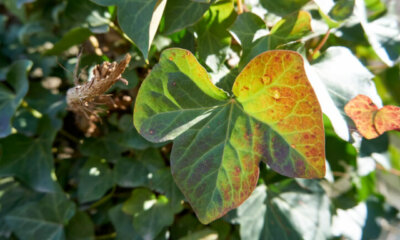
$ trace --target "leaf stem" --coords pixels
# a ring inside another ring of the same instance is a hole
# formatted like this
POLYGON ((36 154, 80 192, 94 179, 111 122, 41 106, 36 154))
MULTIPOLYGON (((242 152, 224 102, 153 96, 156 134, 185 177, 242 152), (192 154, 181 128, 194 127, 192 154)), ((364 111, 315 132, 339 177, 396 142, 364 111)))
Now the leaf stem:
POLYGON ((73 142, 77 144, 80 144, 80 140, 63 129, 61 129, 60 128, 59 133, 67 138, 73 142))
POLYGON ((330 34, 330 29, 328 29, 328 30, 325 34, 323 38, 316 48, 315 48, 309 56, 308 59, 310 63, 313 59, 314 55, 318 52, 319 52, 326 42, 330 34))
POLYGON ((114 186, 109 194, 108 194, 102 198, 91 205, 90 206, 88 209, 92 209, 97 207, 108 201, 111 197, 112 199, 113 194, 115 193, 116 187, 114 186))
POLYGON ((38 119, 42 118, 43 114, 37 110, 29 106, 29 105, 24 99, 21 103, 21 106, 28 110, 34 117, 38 119))
POLYGON ((242 14, 243 12, 243 7, 242 0, 237 0, 237 10, 238 14, 242 14))
POLYGON ((134 44, 134 42, 119 28, 111 21, 110 20, 109 25, 110 27, 121 35, 121 36, 132 44, 134 44))

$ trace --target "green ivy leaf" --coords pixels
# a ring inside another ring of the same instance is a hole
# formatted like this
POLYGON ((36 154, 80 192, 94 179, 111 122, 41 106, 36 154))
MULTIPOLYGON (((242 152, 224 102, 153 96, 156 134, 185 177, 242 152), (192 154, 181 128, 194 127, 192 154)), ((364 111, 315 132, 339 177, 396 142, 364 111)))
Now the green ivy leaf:
POLYGON ((71 47, 82 43, 88 39, 92 34, 92 32, 87 28, 82 27, 78 27, 72 29, 66 33, 64 35, 59 41, 54 44, 53 48, 52 48, 48 50, 43 54, 47 55, 58 55, 69 49, 71 47))
POLYGON ((306 3, 310 1, 311 0, 282 0, 278 1, 274 0, 260 0, 261 3, 263 7, 264 7, 270 12, 283 16, 289 14, 298 10, 302 8, 306 3))
POLYGON ((11 65, 9 70, 6 76, 6 83, 0 82, 0 138, 3 138, 7 136, 11 133, 11 119, 22 100, 27 93, 29 84, 28 83, 27 73, 32 68, 32 62, 27 60, 22 60, 16 62, 11 65))
POLYGON ((303 11, 299 11, 288 15, 284 17, 274 25, 269 34, 266 36, 261 37, 251 43, 250 46, 243 46, 243 56, 239 64, 239 68, 241 69, 252 59, 256 56, 263 52, 267 50, 271 50, 281 48, 286 44, 300 39, 311 32, 311 15, 307 12, 303 11))
POLYGON ((107 164, 106 160, 97 158, 90 158, 80 170, 79 175, 78 194, 78 198, 81 203, 88 202, 100 199, 114 184, 113 177, 113 173, 107 164))
POLYGON ((254 239, 326 239, 330 237, 330 227, 331 221, 330 202, 327 196, 317 184, 317 191, 312 191, 299 185, 292 180, 288 180, 272 185, 268 189, 263 185, 259 186, 250 197, 236 211, 237 217, 232 221, 240 223, 240 231, 241 239, 247 240, 254 239))
POLYGON ((267 34, 266 25, 263 19, 262 19, 257 15, 253 13, 249 12, 244 12, 237 17, 235 21, 229 29, 230 31, 235 37, 241 45, 243 49, 248 49, 256 39, 257 35, 264 33, 267 34))
POLYGON ((191 26, 201 19, 202 15, 210 8, 210 3, 206 1, 205 2, 201 2, 190 0, 168 0, 165 10, 164 16, 165 18, 165 23, 164 32, 167 34, 171 34, 187 27, 191 26))
POLYGON ((51 177, 51 173, 53 166, 52 145, 57 132, 57 130, 51 124, 50 120, 47 116, 43 116, 39 123, 38 132, 39 136, 36 138, 29 138, 20 134, 14 134, 4 139, 0 139, 0 146, 2 147, 3 151, 0 157, 0 177, 12 176, 16 177, 23 182, 38 191, 47 192, 56 190, 55 184, 51 177), (25 151, 21 151, 22 148, 25 151))
POLYGON ((69 240, 94 240, 95 238, 94 225, 88 214, 84 212, 78 211, 75 215, 70 221, 66 228, 66 239, 69 240))
POLYGON ((355 0, 341 0, 337 1, 329 0, 317 0, 315 1, 319 8, 319 11, 322 17, 331 29, 332 28, 336 28, 340 26, 343 22, 345 20, 351 16, 353 12, 355 4, 355 0))
POLYGON ((142 187, 151 186, 153 182, 157 172, 166 166, 159 151, 151 148, 141 152, 140 151, 136 152, 135 158, 121 158, 117 160, 114 170, 115 178, 119 186, 124 187, 142 187))
POLYGON ((122 210, 127 213, 133 216, 133 226, 136 231, 145 239, 153 239, 161 232, 163 228, 172 224, 174 217, 174 213, 170 207, 169 208, 168 200, 165 196, 161 195, 156 197, 154 193, 146 189, 135 189, 132 193, 131 197, 123 204, 122 210))
POLYGON ((311 16, 308 12, 304 11, 299 11, 294 13, 293 13, 286 16, 279 21, 274 26, 271 30, 270 35, 270 44, 269 49, 276 49, 281 45, 293 41, 297 40, 303 37, 312 31, 311 26, 311 16))
POLYGON ((324 176, 325 169, 324 150, 324 137, 321 111, 315 95, 305 75, 302 58, 299 54, 289 51, 270 51, 256 57, 237 77, 233 88, 234 98, 229 98, 224 92, 213 85, 206 72, 190 52, 182 49, 170 49, 163 52, 159 64, 155 66, 140 88, 135 107, 134 123, 139 132, 147 139, 154 142, 174 140, 171 156, 171 168, 175 181, 192 206, 201 222, 208 223, 220 217, 230 210, 236 207, 248 197, 254 189, 258 179, 258 165, 261 160, 268 163, 271 168, 285 176, 313 178, 324 176))
POLYGON ((195 25, 195 30, 198 35, 198 40, 197 38, 199 56, 215 73, 220 67, 220 66, 225 59, 231 42, 231 37, 227 29, 234 21, 236 17, 236 13, 234 9, 234 3, 230 0, 224 0, 214 3, 204 15, 202 19, 195 25))
POLYGON ((5 217, 7 225, 11 228, 20 239, 24 239, 41 240, 45 239, 54 240, 65 240, 65 226, 75 213, 75 207, 74 203, 67 199, 64 194, 47 194, 40 201, 28 203, 14 210, 5 217))
POLYGON ((117 239, 124 240, 143 240, 143 239, 138 232, 134 229, 133 224, 133 218, 132 216, 127 214, 122 211, 123 205, 124 204, 119 204, 109 210, 109 215, 112 223, 116 230, 117 234, 117 239))
POLYGON ((145 58, 147 59, 149 51, 162 17, 166 4, 167 0, 117 0, 113 1, 103 0, 91 0, 101 5, 116 5, 118 9, 118 20, 123 31, 130 37, 140 50, 145 58))

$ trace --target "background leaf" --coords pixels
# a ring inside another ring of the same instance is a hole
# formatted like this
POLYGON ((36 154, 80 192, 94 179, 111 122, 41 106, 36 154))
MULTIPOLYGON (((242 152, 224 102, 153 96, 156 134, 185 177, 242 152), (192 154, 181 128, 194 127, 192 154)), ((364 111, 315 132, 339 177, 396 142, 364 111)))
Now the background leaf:
POLYGON ((4 139, 0 140, 0 144, 3 150, 2 154, 0 157, 0 175, 4 177, 7 176, 15 176, 23 182, 38 191, 45 192, 51 192, 57 189, 54 181, 51 177, 51 173, 53 166, 53 158, 51 149, 57 130, 52 127, 48 117, 43 117, 40 122, 38 131, 39 137, 35 139, 19 134, 14 134, 4 139), (19 149, 24 149, 24 151, 20 151, 19 149))
POLYGON ((168 0, 165 10, 165 26, 164 30, 166 34, 170 34, 176 32, 185 28, 191 26, 201 19, 204 13, 209 9, 210 5, 207 1, 201 2, 190 0, 191 1, 183 0, 168 0))
POLYGON ((289 14, 298 10, 310 0, 284 0, 280 1, 268 0, 260 0, 261 4, 269 11, 275 14, 283 16, 289 14))
POLYGON ((381 106, 382 102, 377 93, 374 82, 370 80, 374 77, 359 61, 351 52, 349 49, 342 47, 330 47, 312 66, 312 68, 306 68, 310 80, 321 104, 323 112, 328 116, 332 123, 334 129, 338 136, 347 141, 351 141, 350 130, 353 127, 352 122, 347 118, 344 112, 344 105, 351 99, 359 94, 363 94, 370 97, 375 104, 381 106))
POLYGON ((26 204, 8 214, 6 217, 6 222, 15 232, 20 239, 31 239, 36 240, 43 239, 60 240, 65 239, 65 225, 73 216, 75 212, 75 205, 71 202, 62 194, 47 194, 40 201, 26 204))
POLYGON ((91 158, 85 164, 80 170, 79 175, 80 179, 78 187, 78 195, 79 201, 83 203, 92 201, 100 199, 114 184, 113 178, 113 174, 111 170, 106 163, 105 159, 91 158))
POLYGON ((1 82, 0 83, 0 138, 3 138, 7 136, 11 133, 11 127, 10 125, 11 119, 15 112, 17 108, 28 91, 28 83, 27 74, 31 67, 32 67, 32 63, 29 61, 23 60, 13 64, 10 68, 6 76, 7 80, 6 81, 7 85, 1 82))

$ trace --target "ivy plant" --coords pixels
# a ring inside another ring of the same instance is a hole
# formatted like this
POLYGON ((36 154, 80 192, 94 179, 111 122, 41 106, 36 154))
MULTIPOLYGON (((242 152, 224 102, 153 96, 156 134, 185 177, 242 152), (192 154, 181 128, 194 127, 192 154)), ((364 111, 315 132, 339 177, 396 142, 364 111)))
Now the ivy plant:
POLYGON ((0 0, 0 239, 65 240, 186 240, 199 239, 244 240, 285 239, 324 240, 399 239, 400 213, 400 26, 399 18, 400 1, 393 0, 54 0, 0 0))

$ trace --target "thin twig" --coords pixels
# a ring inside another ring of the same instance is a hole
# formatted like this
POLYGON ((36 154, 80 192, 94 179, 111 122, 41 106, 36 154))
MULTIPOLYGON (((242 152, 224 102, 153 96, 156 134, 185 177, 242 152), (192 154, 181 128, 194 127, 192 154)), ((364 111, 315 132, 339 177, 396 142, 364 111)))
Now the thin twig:
POLYGON ((319 52, 326 42, 330 34, 330 29, 328 29, 328 30, 321 41, 318 45, 312 52, 309 56, 308 59, 311 62, 314 56, 317 52, 319 52))
POLYGON ((387 169, 380 164, 378 163, 377 162, 376 167, 377 169, 385 171, 397 176, 400 176, 400 171, 396 169, 390 168, 392 169, 387 169))
POLYGON ((237 10, 238 14, 242 14, 243 12, 243 7, 242 0, 237 0, 237 10))

